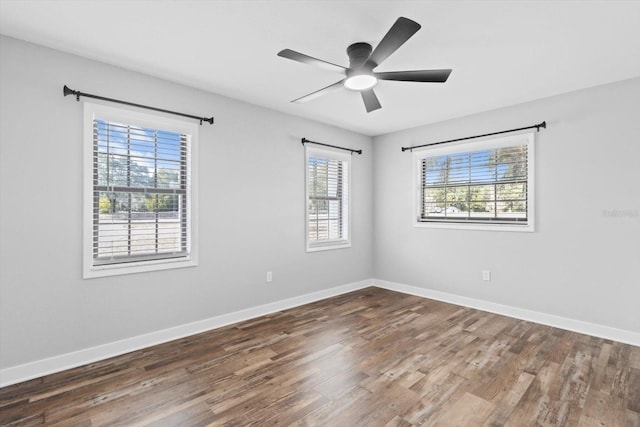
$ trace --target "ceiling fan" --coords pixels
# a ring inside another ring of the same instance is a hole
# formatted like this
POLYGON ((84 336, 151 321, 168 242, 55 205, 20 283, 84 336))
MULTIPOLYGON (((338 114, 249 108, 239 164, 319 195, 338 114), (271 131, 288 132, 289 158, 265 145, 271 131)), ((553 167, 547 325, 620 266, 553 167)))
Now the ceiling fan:
POLYGON ((347 54, 349 58, 349 68, 345 67, 300 53, 289 49, 285 49, 279 52, 278 56, 340 73, 345 77, 337 82, 321 89, 291 101, 299 103, 311 100, 343 86, 348 89, 360 92, 367 112, 379 109, 381 105, 373 89, 379 80, 444 83, 448 78, 452 70, 448 69, 377 72, 373 70, 392 54, 421 28, 420 24, 404 17, 399 17, 374 50, 369 43, 359 42, 350 45, 347 49, 347 54))

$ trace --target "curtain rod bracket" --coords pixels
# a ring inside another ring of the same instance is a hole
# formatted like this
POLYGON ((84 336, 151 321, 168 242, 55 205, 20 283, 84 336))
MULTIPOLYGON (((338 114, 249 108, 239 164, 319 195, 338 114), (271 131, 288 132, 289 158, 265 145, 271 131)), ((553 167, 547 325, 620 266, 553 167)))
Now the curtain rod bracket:
POLYGON ((352 155, 353 153, 362 154, 362 150, 358 150, 327 144, 322 143, 309 140, 304 137, 300 140, 303 146, 307 143, 330 147, 342 150, 349 151, 350 151, 352 155))
POLYGON ((99 96, 71 89, 66 85, 63 86, 63 96, 71 95, 75 95, 77 101, 79 101, 81 96, 127 105, 161 112, 180 116, 199 120, 201 126, 205 121, 212 125, 214 124, 214 117, 206 118, 173 111, 125 101, 117 99, 99 96))
POLYGON ((484 137, 513 132, 535 128, 539 132, 541 128, 547 129, 546 121, 529 126, 518 128, 501 131, 478 135, 460 138, 437 142, 408 147, 401 147, 401 152, 409 151, 413 151, 415 149, 434 145, 438 145, 448 143, 466 140, 484 137))

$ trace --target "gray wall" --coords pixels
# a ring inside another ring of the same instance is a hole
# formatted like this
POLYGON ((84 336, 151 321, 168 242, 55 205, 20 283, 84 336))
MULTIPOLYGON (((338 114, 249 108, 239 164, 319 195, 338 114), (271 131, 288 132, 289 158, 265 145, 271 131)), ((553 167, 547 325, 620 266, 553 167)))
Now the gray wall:
POLYGON ((372 149, 369 137, 269 110, 2 36, 0 50, 0 369, 179 325, 372 277, 372 149), (195 114, 215 115, 216 124, 199 127, 199 267, 98 279, 82 280, 82 103, 61 95, 64 83, 74 89, 195 114), (300 137, 364 149, 363 156, 353 156, 352 207, 352 248, 306 254, 304 234, 304 155, 300 137), (273 271, 273 283, 265 284, 265 271, 273 271))
POLYGON ((376 278, 632 331, 640 331, 640 80, 634 79, 382 136, 374 138, 374 270, 376 278), (412 155, 408 152, 402 153, 399 147, 432 142, 534 124, 547 120, 548 128, 537 135, 536 158, 536 233, 476 231, 416 228, 412 226, 412 155), (481 281, 481 270, 492 270, 492 281, 481 281))
POLYGON ((640 216, 640 142, 640 78, 401 132, 371 138, 1 36, 0 41, 0 369, 111 342, 372 277, 634 331, 640 331, 640 216), (79 90, 215 117, 216 125, 200 127, 199 168, 199 267, 82 281, 82 104, 61 94, 64 83, 79 90), (546 119, 550 128, 539 133, 536 151, 537 221, 535 233, 516 233, 425 229, 412 227, 411 154, 400 152, 400 147, 536 123, 546 119), (364 149, 364 155, 353 157, 352 248, 306 254, 304 236, 304 156, 299 140, 302 136, 364 149), (492 282, 481 282, 480 270, 492 270, 492 282), (274 273, 273 284, 263 282, 268 269, 274 273))

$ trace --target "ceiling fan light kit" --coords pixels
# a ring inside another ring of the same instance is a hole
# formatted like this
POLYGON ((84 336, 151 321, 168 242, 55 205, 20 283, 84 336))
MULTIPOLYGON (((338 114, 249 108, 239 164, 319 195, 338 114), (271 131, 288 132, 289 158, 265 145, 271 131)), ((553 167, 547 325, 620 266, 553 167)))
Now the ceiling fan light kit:
POLYGON ((370 89, 376 86, 378 81, 376 77, 370 74, 362 73, 364 74, 355 74, 349 77, 344 80, 344 86, 348 89, 355 91, 360 91, 370 89))
POLYGON ((382 107, 373 89, 380 80, 443 83, 447 80, 452 70, 450 69, 377 72, 373 70, 392 54, 421 28, 419 24, 407 18, 399 17, 374 50, 369 43, 360 42, 351 44, 347 49, 349 64, 348 68, 306 55, 289 49, 285 49, 279 52, 278 56, 315 66, 331 71, 341 73, 345 78, 333 84, 291 101, 298 103, 305 102, 323 95, 334 89, 344 87, 350 90, 360 92, 367 112, 374 111, 382 107))

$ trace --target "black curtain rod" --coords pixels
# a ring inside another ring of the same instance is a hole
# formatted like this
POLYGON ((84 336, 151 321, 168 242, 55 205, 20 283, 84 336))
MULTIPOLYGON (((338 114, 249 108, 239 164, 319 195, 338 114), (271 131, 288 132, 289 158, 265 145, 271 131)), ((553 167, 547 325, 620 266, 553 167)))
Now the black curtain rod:
POLYGON ((356 150, 348 148, 341 147, 333 145, 326 144, 309 140, 303 137, 301 141, 302 145, 309 143, 324 146, 330 147, 342 150, 349 151, 352 153, 362 154, 362 150, 356 150))
POLYGON ((148 109, 161 112, 195 119, 200 121, 200 126, 204 122, 208 122, 212 125, 214 122, 214 117, 208 118, 191 115, 173 111, 130 102, 96 95, 85 93, 71 89, 64 84, 63 92, 64 96, 71 95, 75 95, 78 102, 81 96, 91 98, 112 102, 128 105, 141 108, 148 109))
POLYGON ((523 130, 536 128, 537 132, 542 128, 546 128, 546 121, 541 122, 541 123, 534 125, 519 128, 501 131, 479 135, 443 141, 415 146, 409 147, 401 147, 402 152, 407 151, 411 151, 414 149, 429 146, 442 144, 459 141, 478 138, 495 135, 506 133, 514 132, 523 130))

